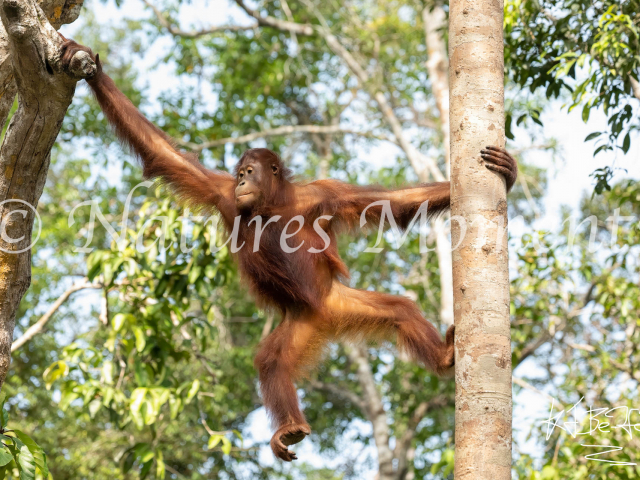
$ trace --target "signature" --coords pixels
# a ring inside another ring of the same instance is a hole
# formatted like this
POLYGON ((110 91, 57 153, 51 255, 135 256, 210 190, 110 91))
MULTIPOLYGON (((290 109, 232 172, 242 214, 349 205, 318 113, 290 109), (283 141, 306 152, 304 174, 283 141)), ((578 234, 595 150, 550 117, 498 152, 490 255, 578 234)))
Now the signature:
MULTIPOLYGON (((570 434, 574 439, 581 435, 605 435, 617 429, 622 429, 628 434, 629 438, 633 438, 633 431, 640 432, 640 423, 632 423, 632 416, 637 416, 636 420, 640 421, 640 409, 623 406, 608 408, 599 408, 589 407, 584 413, 578 410, 584 398, 583 397, 565 412, 565 408, 554 416, 554 400, 551 406, 548 419, 541 424, 547 425, 546 439, 549 440, 556 428, 570 434), (565 417, 568 421, 562 421, 565 417)), ((609 460, 602 457, 613 452, 618 452, 623 450, 622 446, 580 444, 584 447, 606 450, 585 455, 586 459, 618 465, 636 465, 636 463, 609 460)))

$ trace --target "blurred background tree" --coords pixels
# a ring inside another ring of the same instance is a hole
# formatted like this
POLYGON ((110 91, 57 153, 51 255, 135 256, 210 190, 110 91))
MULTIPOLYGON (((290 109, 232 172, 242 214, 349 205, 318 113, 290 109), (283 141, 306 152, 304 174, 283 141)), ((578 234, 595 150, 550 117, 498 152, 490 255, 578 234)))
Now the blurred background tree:
MULTIPOLYGON (((131 157, 119 147, 87 88, 78 91, 54 152, 52 170, 39 209, 44 230, 34 252, 33 284, 23 300, 15 334, 16 340, 68 292, 43 329, 15 350, 7 388, 11 418, 45 447, 53 479, 161 478, 220 479, 376 479, 452 478, 454 384, 396 356, 392 345, 333 345, 315 374, 300 385, 300 395, 314 432, 298 451, 301 460, 289 466, 274 462, 268 448, 269 431, 257 391, 252 359, 256 345, 280 319, 257 309, 241 286, 231 256, 213 219, 198 219, 155 186, 138 186, 142 173, 131 157), (131 198, 127 223, 122 224, 126 199, 131 198), (94 231, 86 227, 96 212, 94 231)), ((446 32, 447 5, 414 1, 339 2, 297 0, 253 3, 126 0, 117 4, 88 2, 72 36, 100 53, 108 73, 141 110, 186 149, 196 152, 207 167, 229 169, 248 146, 267 146, 277 151, 300 177, 333 177, 356 183, 376 182, 389 187, 447 177, 448 155, 446 32)), ((575 179, 587 188, 577 221, 595 214, 597 249, 593 249, 584 223, 573 243, 570 222, 548 228, 544 221, 548 170, 529 160, 537 150, 555 157, 562 140, 546 136, 541 125, 556 96, 570 108, 606 113, 610 121, 603 148, 631 152, 637 126, 637 10, 632 2, 536 2, 522 0, 505 2, 508 134, 521 161, 519 182, 510 196, 513 231, 511 240, 514 389, 529 391, 535 404, 572 405, 583 396, 599 407, 637 404, 638 264, 640 192, 634 180, 611 178, 616 165, 604 157, 595 190, 606 194, 593 197, 589 178, 575 179), (615 213, 620 217, 637 216, 612 227, 615 213)), ((442 221, 427 233, 429 252, 421 252, 417 228, 399 249, 390 233, 382 254, 365 253, 376 237, 341 238, 341 250, 353 274, 352 285, 410 296, 443 332, 451 320, 440 265, 446 265, 447 223, 442 221)), ((619 444, 625 449, 606 458, 633 463, 640 453, 640 446, 622 430, 582 442, 559 430, 547 441, 544 417, 516 437, 514 476, 525 479, 636 478, 640 470, 586 460, 586 444, 619 444)))

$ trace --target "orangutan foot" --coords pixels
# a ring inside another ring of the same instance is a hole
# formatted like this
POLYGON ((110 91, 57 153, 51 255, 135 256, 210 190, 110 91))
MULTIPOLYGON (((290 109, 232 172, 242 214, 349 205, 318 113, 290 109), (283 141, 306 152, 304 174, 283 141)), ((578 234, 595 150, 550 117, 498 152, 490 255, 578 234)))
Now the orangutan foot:
POLYGON ((298 458, 295 453, 287 449, 287 446, 301 442, 305 437, 311 433, 311 430, 308 424, 289 424, 278 429, 273 436, 270 443, 273 452, 275 456, 285 461, 289 462, 298 458))

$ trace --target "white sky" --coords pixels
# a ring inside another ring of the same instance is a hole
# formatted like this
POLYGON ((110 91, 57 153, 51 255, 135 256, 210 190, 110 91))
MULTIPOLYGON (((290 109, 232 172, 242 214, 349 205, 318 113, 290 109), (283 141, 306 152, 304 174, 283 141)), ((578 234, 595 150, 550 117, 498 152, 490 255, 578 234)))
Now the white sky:
MULTIPOLYGON (((567 205, 575 209, 585 191, 592 191, 593 180, 588 176, 597 168, 608 165, 626 169, 629 177, 640 178, 640 138, 636 137, 628 154, 606 152, 593 159, 594 142, 584 143, 584 139, 590 132, 607 130, 606 117, 603 112, 593 112, 587 125, 582 122, 579 108, 568 114, 559 101, 554 101, 542 117, 545 136, 557 138, 564 161, 554 164, 550 154, 542 151, 527 152, 527 160, 544 167, 550 172, 548 191, 545 201, 545 214, 538 225, 553 229, 560 224, 559 210, 561 205, 567 205)), ((240 9, 226 0, 195 1, 182 7, 180 20, 182 29, 228 23, 246 24, 250 22, 240 9)), ((522 446, 530 429, 548 414, 548 401, 533 392, 522 392, 515 400, 514 421, 514 434, 522 446)), ((145 65, 150 67, 170 43, 160 38, 146 54, 140 71, 145 72, 139 81, 150 86, 152 98, 164 91, 177 85, 177 80, 170 73, 169 67, 156 66, 152 69, 145 69, 145 65)), ((109 0, 106 4, 93 1, 91 7, 96 13, 96 17, 105 23, 111 23, 122 18, 147 18, 150 14, 141 0, 124 0, 121 9, 116 8, 113 0, 109 0)), ((250 426, 245 433, 249 441, 267 441, 271 435, 263 408, 252 415, 250 426)), ((305 441, 296 448, 299 457, 318 467, 329 467, 340 462, 328 461, 315 451, 311 441, 305 441)), ((394 146, 383 146, 370 150, 367 162, 374 165, 387 165, 397 151, 394 146)), ((260 456, 266 465, 274 459, 266 447, 260 456)), ((68 25, 61 30, 68 36, 72 36, 79 25, 68 25)), ((516 132, 515 146, 525 146, 527 139, 516 132)), ((360 422, 357 427, 363 432, 370 432, 370 425, 360 422)), ((529 442, 525 449, 535 453, 536 447, 529 442)), ((357 448, 350 442, 344 442, 343 448, 357 448)), ((617 178, 621 178, 625 173, 619 173, 617 178)))

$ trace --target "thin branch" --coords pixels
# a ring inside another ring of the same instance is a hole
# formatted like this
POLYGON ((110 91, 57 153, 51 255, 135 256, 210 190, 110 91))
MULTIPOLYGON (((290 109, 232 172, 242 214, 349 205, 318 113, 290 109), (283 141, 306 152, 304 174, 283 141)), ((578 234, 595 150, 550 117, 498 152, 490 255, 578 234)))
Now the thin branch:
POLYGON ((639 100, 640 100, 640 82, 639 82, 634 78, 633 77, 629 77, 633 93, 635 97, 639 100))
MULTIPOLYGON (((539 348, 555 337, 547 331, 545 331, 535 340, 529 343, 526 347, 522 349, 521 354, 515 363, 516 367, 521 364, 524 360, 533 354, 539 348)), ((559 326, 554 333, 557 333, 563 330, 566 324, 562 324, 564 325, 559 326)))
POLYGON ((316 390, 321 390, 343 399, 357 406, 363 413, 367 411, 367 406, 360 398, 360 397, 350 390, 334 384, 322 382, 316 379, 308 381, 311 387, 316 390))
MULTIPOLYGON (((281 6, 287 18, 290 22, 294 22, 294 18, 286 0, 280 0, 281 6)), ((297 55, 299 52, 299 45, 296 34, 295 32, 291 31, 290 34, 292 41, 295 46, 295 54, 297 55)))
POLYGON ((100 322, 105 326, 108 326, 109 322, 109 317, 108 294, 108 290, 104 288, 103 295, 101 301, 101 312, 99 318, 100 322))
POLYGON ((350 360, 357 368, 357 377, 360 385, 363 391, 363 396, 362 400, 366 406, 364 411, 372 426, 374 439, 378 455, 378 468, 381 478, 392 478, 394 469, 393 464, 393 453, 389 445, 390 436, 388 419, 380 393, 377 388, 369 360, 368 352, 361 344, 348 349, 347 353, 350 360))
POLYGON ((244 26, 238 25, 224 25, 211 27, 199 30, 186 31, 179 28, 172 24, 155 5, 146 0, 142 1, 152 10, 160 25, 173 35, 188 38, 196 38, 211 34, 223 32, 235 32, 252 30, 258 27, 258 24, 244 26))
POLYGON ((628 374, 632 378, 637 381, 640 381, 640 372, 632 367, 631 365, 627 365, 612 359, 608 359, 612 366, 619 370, 628 374))
POLYGON ((262 16, 255 10, 248 7, 243 0, 235 0, 237 5, 241 7, 248 15, 256 19, 261 26, 266 26, 293 33, 298 35, 309 36, 313 35, 315 31, 314 26, 310 24, 302 24, 294 22, 282 20, 271 16, 262 16))
POLYGON ((334 54, 340 57, 359 81, 363 87, 369 89, 370 93, 377 103, 381 111, 387 120, 398 144, 405 153, 421 182, 429 181, 429 174, 437 181, 446 181, 445 177, 433 159, 423 154, 407 140, 405 133, 399 120, 383 91, 370 85, 370 76, 348 50, 342 44, 336 36, 332 34, 323 16, 313 4, 306 0, 301 0, 313 11, 321 25, 315 29, 325 41, 334 54))
POLYGON ((323 16, 312 3, 302 0, 305 5, 313 11, 321 25, 303 24, 281 20, 270 16, 263 17, 256 11, 246 6, 243 0, 234 0, 248 14, 257 20, 260 25, 272 27, 284 31, 305 35, 319 34, 325 41, 334 54, 341 58, 363 87, 371 89, 370 93, 377 103, 390 125, 397 144, 403 149, 421 182, 428 181, 429 173, 437 182, 446 180, 444 176, 433 159, 423 154, 407 140, 401 125, 386 96, 380 89, 372 88, 369 84, 370 76, 348 50, 331 31, 323 16))
POLYGON ((527 179, 527 175, 521 174, 517 178, 518 183, 522 186, 525 196, 529 205, 532 209, 536 218, 539 219, 541 215, 540 209, 535 202, 528 186, 527 179))
MULTIPOLYGON (((560 332, 566 328, 567 324, 566 320, 574 318, 582 313, 592 299, 593 293, 597 285, 597 280, 592 282, 584 296, 582 302, 582 307, 572 309, 567 315, 567 319, 562 322, 555 330, 553 333, 546 331, 537 339, 531 342, 525 347, 523 349, 519 358, 514 363, 514 371, 527 358, 533 354, 540 347, 554 338, 556 334, 560 332)), ((613 265, 609 271, 612 271, 617 265, 613 265)))
POLYGON ((263 326, 263 329, 261 333, 260 341, 264 340, 271 332, 274 323, 275 317, 273 314, 269 314, 263 326))
POLYGON ((565 341, 566 344, 573 349, 586 351, 592 353, 596 351, 596 348, 590 345, 584 344, 576 344, 572 342, 568 341, 565 341))
POLYGON ((13 352, 21 347, 44 329, 46 325, 59 308, 64 304, 73 293, 85 289, 102 289, 104 285, 89 282, 86 278, 81 281, 73 285, 67 290, 57 299, 46 313, 36 322, 27 329, 22 336, 13 342, 11 346, 11 352, 13 352))
POLYGON ((348 135, 355 135, 373 139, 386 141, 397 144, 393 138, 371 132, 366 132, 349 129, 338 125, 294 125, 290 126, 284 126, 266 130, 251 133, 237 137, 231 137, 209 141, 201 143, 196 143, 179 140, 175 141, 181 146, 196 152, 211 148, 228 144, 238 144, 247 143, 256 139, 277 136, 282 136, 300 133, 319 134, 334 134, 338 133, 348 135))
POLYGON ((408 422, 406 429, 402 435, 397 441, 394 451, 394 457, 398 459, 398 472, 402 473, 406 470, 408 463, 407 453, 409 453, 412 441, 415 435, 418 425, 428 412, 436 408, 442 408, 454 405, 454 400, 452 396, 446 395, 438 395, 430 400, 421 403, 417 406, 408 422))
POLYGON ((165 464, 165 469, 172 474, 177 476, 181 478, 187 478, 186 476, 182 474, 178 471, 169 465, 165 464))
POLYGON ((349 68, 363 84, 368 82, 370 77, 368 73, 364 70, 360 64, 331 31, 329 26, 324 17, 314 4, 306 0, 301 0, 309 9, 313 10, 313 12, 320 24, 315 30, 325 41, 330 48, 346 63, 349 68))

